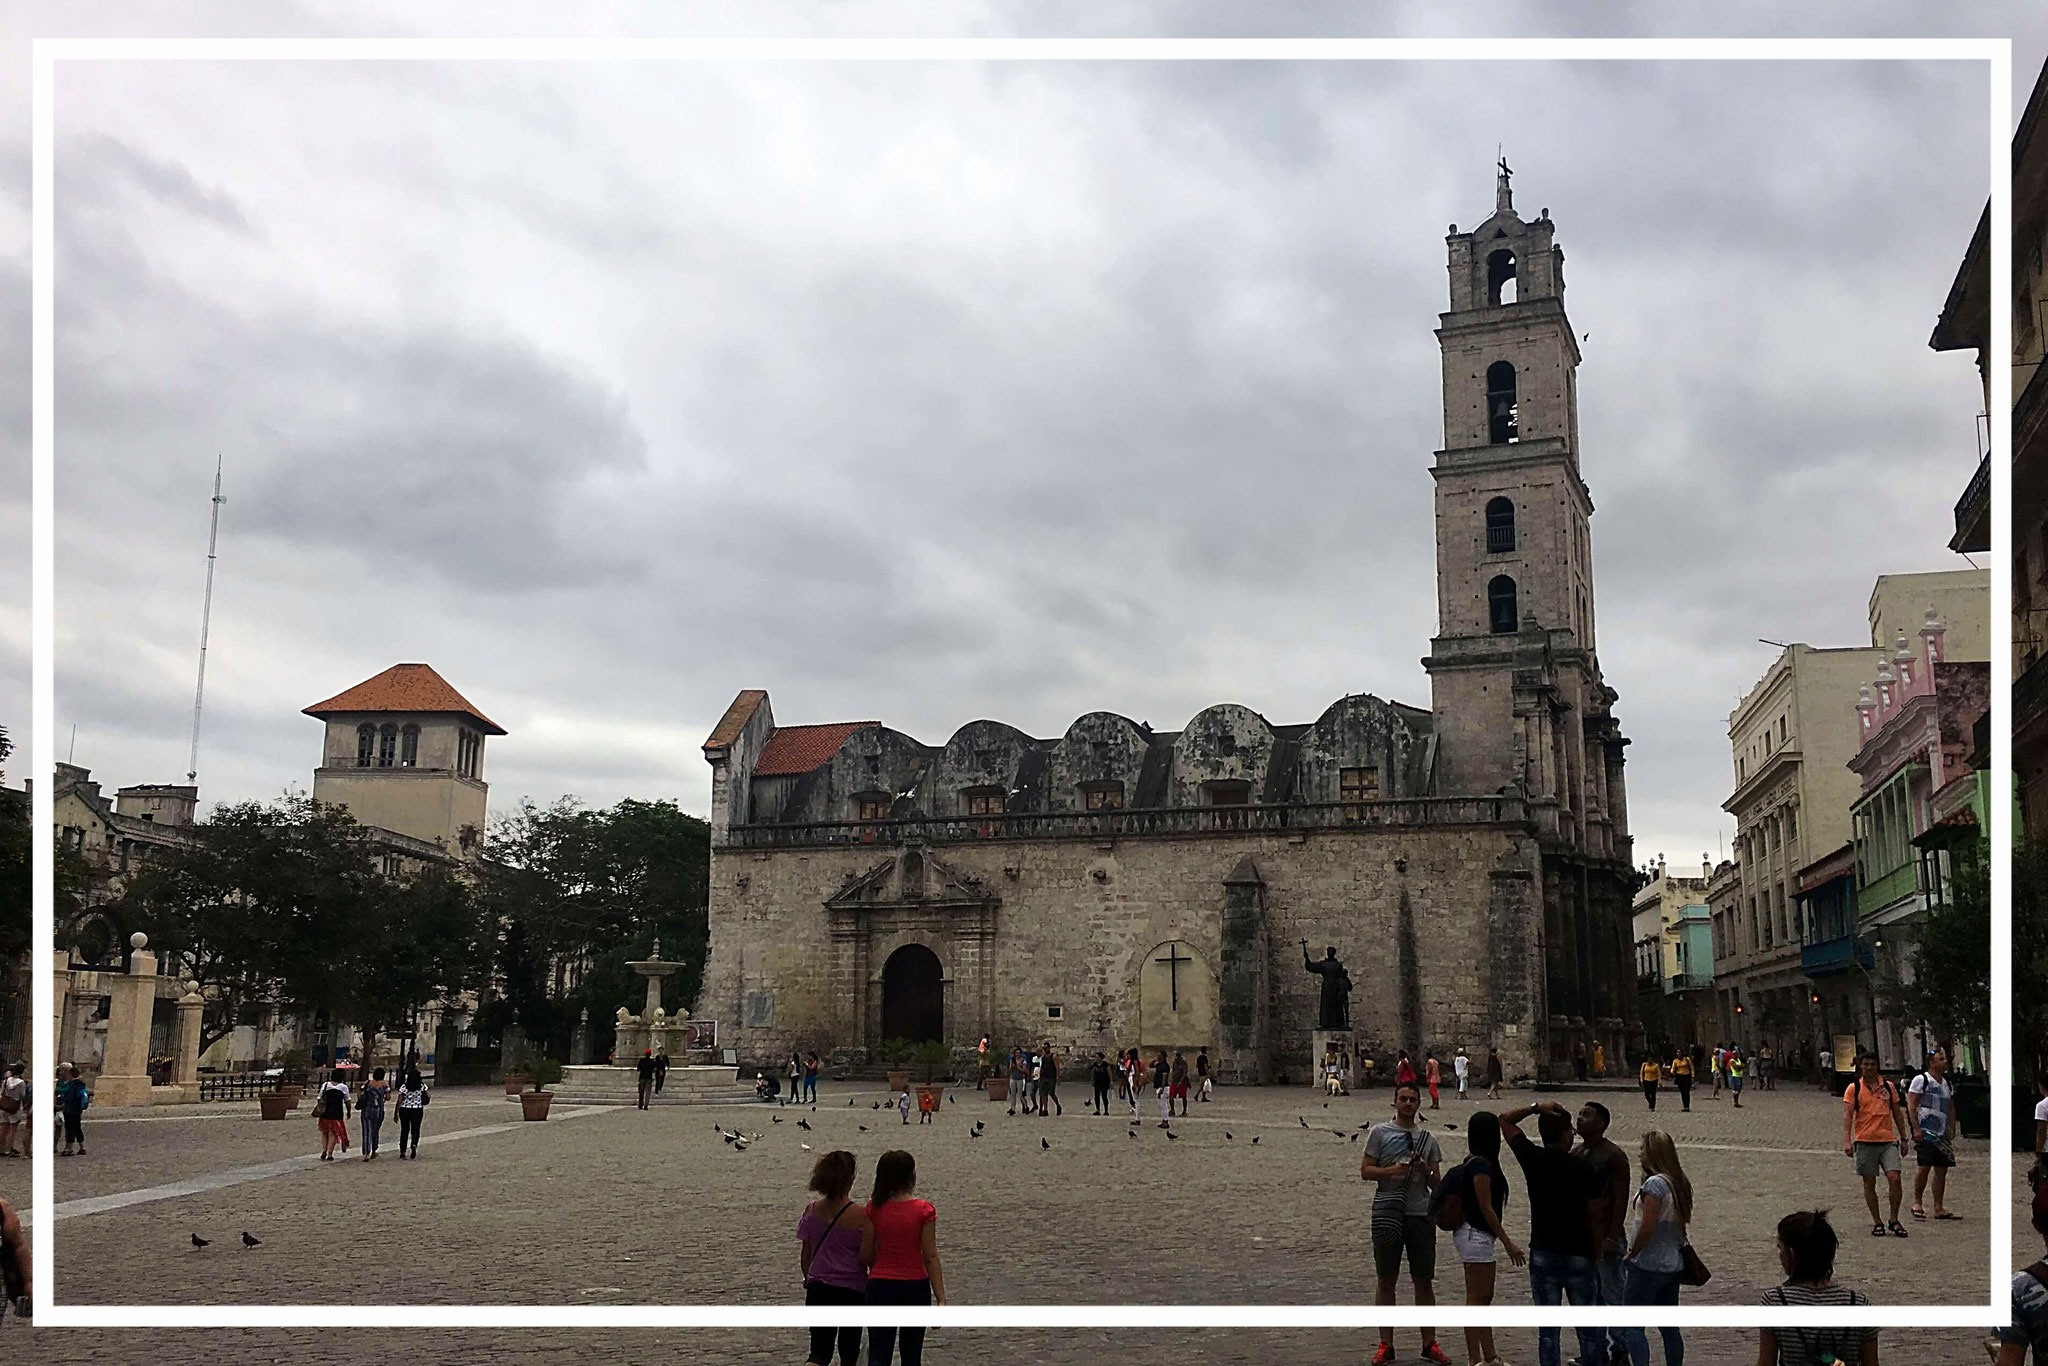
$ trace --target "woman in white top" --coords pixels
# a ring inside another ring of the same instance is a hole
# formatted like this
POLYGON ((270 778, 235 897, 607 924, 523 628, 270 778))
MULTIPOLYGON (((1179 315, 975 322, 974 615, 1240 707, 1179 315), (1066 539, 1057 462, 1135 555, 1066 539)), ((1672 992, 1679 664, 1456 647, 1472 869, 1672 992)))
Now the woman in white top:
MULTIPOLYGON (((1644 1179, 1637 1194, 1637 1221, 1624 1261, 1623 1305, 1677 1305, 1687 1228, 1693 1209, 1693 1194, 1668 1133, 1652 1129, 1643 1134, 1640 1158, 1644 1179)), ((1651 1354, 1645 1328, 1637 1326, 1622 1329, 1632 1366, 1648 1366, 1651 1354)), ((1683 1338, 1677 1327, 1660 1327, 1666 1366, 1676 1366, 1683 1361, 1683 1338)))
POLYGON ((32 1135, 31 1092, 25 1077, 26 1064, 17 1062, 8 1067, 4 1080, 0 1080, 0 1096, 10 1097, 16 1103, 13 1111, 0 1110, 0 1157, 29 1156, 32 1135))

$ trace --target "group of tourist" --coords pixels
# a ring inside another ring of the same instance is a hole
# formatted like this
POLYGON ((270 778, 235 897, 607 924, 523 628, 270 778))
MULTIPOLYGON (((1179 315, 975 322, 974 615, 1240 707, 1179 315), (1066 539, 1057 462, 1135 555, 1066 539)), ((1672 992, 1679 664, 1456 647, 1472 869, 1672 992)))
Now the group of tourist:
MULTIPOLYGON (((1708 1274, 1688 1238, 1695 1197, 1671 1135, 1655 1128, 1643 1134, 1635 1163, 1607 1135, 1611 1114, 1600 1102, 1587 1102, 1574 1113, 1555 1100, 1471 1116, 1466 1158, 1446 1172, 1441 1146, 1418 1120, 1423 1087, 1411 1080, 1396 1085, 1394 1118, 1372 1126, 1363 1145, 1360 1179, 1377 1183, 1369 1220, 1376 1277, 1375 1304, 1392 1304, 1404 1261, 1418 1304, 1433 1304, 1437 1233, 1447 1231, 1464 1274, 1467 1306, 1492 1304, 1499 1256, 1529 1268, 1531 1300, 1538 1305, 1675 1306, 1681 1286, 1703 1284, 1708 1274), (1529 1208, 1526 1247, 1510 1233, 1511 1180, 1501 1160, 1503 1144, 1515 1157, 1529 1208), (1535 1139, 1520 1127, 1534 1119, 1535 1139)), ((1781 1219, 1776 1233, 1785 1282, 1765 1293, 1765 1304, 1848 1307, 1867 1303, 1861 1293, 1832 1281, 1837 1238, 1822 1211, 1800 1211, 1781 1219)), ((1777 1329, 1764 1332, 1765 1361, 1814 1362, 1875 1363, 1875 1329, 1777 1329)), ((1577 1328, 1580 1363, 1648 1365, 1652 1353, 1645 1328, 1577 1328)), ((1466 1328, 1466 1348, 1474 1366, 1498 1362, 1491 1328, 1466 1328)), ((1561 1366, 1561 1329, 1538 1329, 1539 1366, 1561 1366)), ((1666 1366, 1681 1364, 1685 1347, 1678 1328, 1659 1329, 1666 1366)), ((1424 1360, 1449 1364, 1450 1358, 1427 1326, 1422 1331, 1424 1360)), ((1382 1328, 1375 1364, 1394 1361, 1393 1330, 1382 1328)))
MULTIPOLYGON (((936 1244, 936 1211, 932 1203, 915 1195, 916 1169, 913 1154, 898 1149, 883 1153, 877 1161, 870 1198, 862 1205, 851 1197, 858 1162, 851 1152, 836 1149, 817 1158, 808 1187, 819 1196, 802 1210, 797 1229, 806 1305, 872 1305, 917 1306, 946 1303, 943 1272, 936 1244)), ((925 1331, 923 1327, 877 1327, 868 1329, 869 1366, 889 1366, 898 1351, 905 1366, 920 1366, 925 1331)), ((855 1366, 860 1356, 862 1329, 821 1327, 811 1328, 807 1364, 829 1366, 836 1345, 841 1366, 855 1366)))
POLYGON ((362 1160, 374 1160, 381 1152, 381 1128, 389 1106, 395 1106, 399 1123, 399 1157, 417 1159, 421 1126, 431 1095, 417 1067, 407 1068, 394 1089, 383 1067, 373 1068, 370 1078, 357 1090, 352 1090, 348 1073, 357 1069, 331 1068, 314 1098, 313 1111, 321 1141, 320 1161, 332 1161, 349 1150, 348 1117, 352 1109, 359 1120, 362 1160))

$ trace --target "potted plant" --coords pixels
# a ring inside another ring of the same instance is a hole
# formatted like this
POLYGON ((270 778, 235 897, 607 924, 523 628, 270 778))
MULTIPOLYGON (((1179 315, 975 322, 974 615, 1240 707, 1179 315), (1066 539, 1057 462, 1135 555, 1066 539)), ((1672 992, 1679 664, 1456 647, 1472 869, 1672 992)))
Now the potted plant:
POLYGON ((899 1092, 909 1089, 908 1065, 914 1048, 906 1040, 898 1038, 885 1041, 879 1050, 880 1056, 887 1070, 887 1080, 891 1092, 899 1092))
POLYGON ((296 1100, 279 1089, 258 1093, 262 1120, 284 1120, 294 1105, 296 1100))
POLYGON ((530 1121, 547 1119, 553 1097, 546 1087, 559 1081, 563 1074, 563 1065, 557 1060, 535 1054, 528 1054, 521 1060, 519 1071, 532 1081, 533 1090, 520 1092, 523 1118, 530 1121))
POLYGON ((938 1069, 951 1061, 951 1050, 943 1041, 931 1040, 914 1045, 908 1052, 908 1062, 920 1069, 923 1078, 918 1088, 922 1108, 935 1108, 942 1103, 945 1084, 933 1082, 938 1069))
POLYGON ((291 1048, 279 1056, 278 1065, 281 1071, 277 1092, 288 1097, 288 1109, 296 1109, 302 1097, 304 1083, 312 1068, 313 1064, 310 1051, 303 1048, 291 1048))

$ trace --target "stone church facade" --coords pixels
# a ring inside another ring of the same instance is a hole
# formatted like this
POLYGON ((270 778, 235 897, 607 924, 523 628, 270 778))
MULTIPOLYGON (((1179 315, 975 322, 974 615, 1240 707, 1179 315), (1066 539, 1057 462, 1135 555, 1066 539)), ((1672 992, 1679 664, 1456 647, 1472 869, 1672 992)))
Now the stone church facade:
POLYGON ((1081 716, 1058 738, 1036 738, 995 720, 974 721, 936 747, 872 721, 778 727, 765 691, 742 691, 703 746, 712 770, 711 951, 697 1014, 720 1019, 722 1039, 756 1062, 799 1048, 859 1052, 892 1038, 1052 1043, 1066 1051, 1206 1047, 1226 1080, 1306 1079, 1320 983, 1300 958, 1334 944, 1354 979, 1351 1020, 1367 1056, 1500 1049, 1511 1076, 1567 1070, 1575 1043, 1623 1054, 1633 982, 1628 929, 1634 885, 1619 730, 1595 654, 1589 495, 1580 473, 1575 375, 1580 353, 1563 305, 1562 260, 1548 215, 1521 220, 1503 173, 1492 218, 1448 239, 1451 307, 1440 319, 1445 441, 1435 458, 1439 630, 1428 655, 1430 710, 1359 694, 1338 700, 1312 723, 1275 725, 1243 705, 1213 705, 1170 734, 1105 711, 1081 716))

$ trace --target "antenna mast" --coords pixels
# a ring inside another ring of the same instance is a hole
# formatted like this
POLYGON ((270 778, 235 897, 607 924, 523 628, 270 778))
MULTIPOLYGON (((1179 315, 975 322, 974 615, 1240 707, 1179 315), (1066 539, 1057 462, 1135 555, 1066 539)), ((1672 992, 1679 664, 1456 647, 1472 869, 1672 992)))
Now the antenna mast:
POLYGON ((190 752, 187 779, 188 784, 196 784, 197 764, 211 608, 214 580, 220 507, 226 501, 221 492, 222 482, 221 457, 217 456, 216 476, 213 493, 203 612, 190 752))

